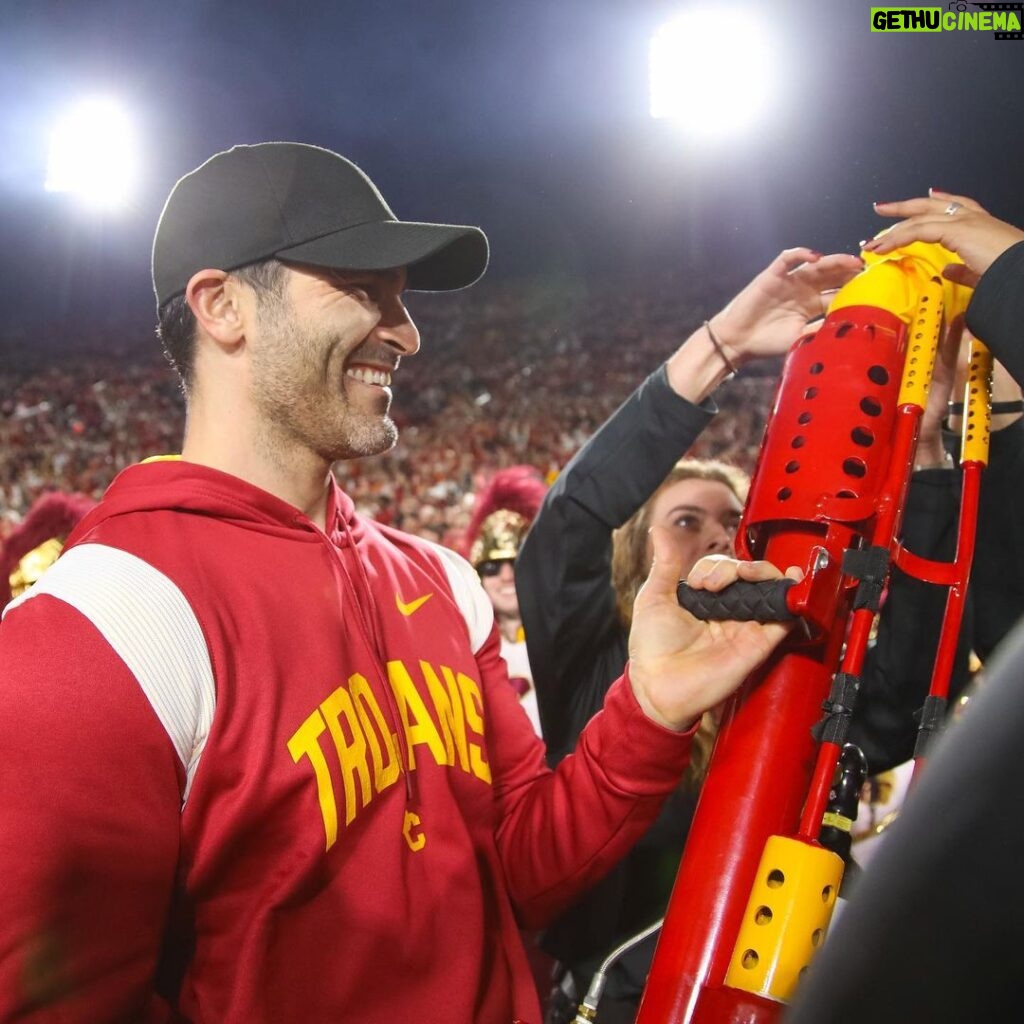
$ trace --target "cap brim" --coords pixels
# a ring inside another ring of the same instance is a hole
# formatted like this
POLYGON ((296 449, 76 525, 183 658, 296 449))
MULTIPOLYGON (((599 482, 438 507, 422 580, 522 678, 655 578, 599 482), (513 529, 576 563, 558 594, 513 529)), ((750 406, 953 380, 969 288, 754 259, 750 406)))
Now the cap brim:
POLYGON ((472 284, 482 276, 488 264, 488 242, 483 232, 477 227, 394 221, 382 221, 362 224, 323 236, 296 246, 278 250, 276 256, 297 262, 346 270, 381 270, 397 267, 407 267, 407 289, 415 291, 443 291, 460 289, 472 284))

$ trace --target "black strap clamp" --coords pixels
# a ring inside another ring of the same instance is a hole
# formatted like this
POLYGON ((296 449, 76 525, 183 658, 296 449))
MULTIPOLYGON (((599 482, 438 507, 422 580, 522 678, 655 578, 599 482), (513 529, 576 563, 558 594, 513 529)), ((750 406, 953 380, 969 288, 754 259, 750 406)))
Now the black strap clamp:
POLYGON ((890 556, 888 548, 876 546, 863 549, 848 549, 844 551, 842 565, 843 572, 859 581, 853 605, 854 610, 867 609, 876 612, 880 609, 882 595, 890 566, 890 556))
POLYGON ((830 742, 841 746, 845 741, 850 720, 855 706, 860 684, 859 677, 846 673, 835 673, 829 696, 822 704, 822 709, 825 713, 825 717, 814 725, 812 735, 820 742, 830 742))

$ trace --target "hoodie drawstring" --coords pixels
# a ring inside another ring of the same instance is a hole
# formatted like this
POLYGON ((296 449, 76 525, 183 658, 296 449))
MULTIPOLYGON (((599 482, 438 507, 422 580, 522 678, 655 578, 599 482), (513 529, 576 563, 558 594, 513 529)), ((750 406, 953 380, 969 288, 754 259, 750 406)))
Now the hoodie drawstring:
POLYGON ((343 574, 348 593, 352 596, 357 629, 368 652, 388 704, 390 718, 397 741, 396 750, 405 784, 407 802, 413 800, 413 787, 411 774, 408 768, 409 759, 408 738, 401 724, 401 715, 393 692, 386 674, 386 659, 377 618, 373 611, 374 599, 368 575, 356 548, 355 540, 348 523, 343 517, 339 516, 349 550, 352 554, 357 566, 361 587, 357 588, 353 581, 343 552, 336 547, 325 533, 324 538, 343 574))

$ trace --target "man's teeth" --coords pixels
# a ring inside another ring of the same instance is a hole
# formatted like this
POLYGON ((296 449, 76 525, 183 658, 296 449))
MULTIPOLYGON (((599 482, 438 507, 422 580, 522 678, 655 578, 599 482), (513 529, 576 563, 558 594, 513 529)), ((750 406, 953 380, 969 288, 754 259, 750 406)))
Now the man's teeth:
POLYGON ((372 369, 360 367, 346 369, 345 374, 363 383, 382 386, 390 386, 391 382, 391 376, 390 372, 377 369, 372 369))

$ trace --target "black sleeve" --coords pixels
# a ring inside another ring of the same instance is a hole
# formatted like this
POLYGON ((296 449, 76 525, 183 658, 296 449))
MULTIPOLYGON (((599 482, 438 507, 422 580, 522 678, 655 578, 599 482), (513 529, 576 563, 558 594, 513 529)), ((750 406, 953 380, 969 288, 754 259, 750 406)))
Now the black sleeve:
POLYGON ((992 652, 1024 614, 1024 533, 1020 525, 1020 502, 1024 487, 1024 419, 1019 419, 1008 427, 992 434, 989 464, 982 474, 979 507, 979 523, 971 586, 975 601, 974 647, 982 661, 987 661, 992 652))
POLYGON ((610 572, 612 531, 629 519, 658 487, 676 461, 688 450, 715 412, 713 404, 695 405, 679 397, 670 387, 664 365, 647 379, 578 452, 553 485, 520 550, 516 564, 517 594, 538 701, 543 735, 553 760, 572 749, 578 732, 601 706, 609 684, 621 673, 626 661, 626 636, 617 613, 610 572))
MULTIPOLYGON (((1020 532, 1017 505, 1024 480, 1024 422, 1019 421, 992 436, 989 467, 983 473, 978 542, 972 585, 978 600, 976 648, 983 659, 1001 641, 1024 610, 1024 536, 1020 532)), ((1020 386, 1024 386, 1024 241, 1005 251, 981 277, 967 311, 966 321, 971 331, 987 345, 1020 386)))
POLYGON ((972 333, 986 344, 1018 384, 1024 387, 1024 345, 1021 338, 1024 321, 1024 242, 1019 242, 1003 253, 980 279, 967 311, 966 322, 972 333))

